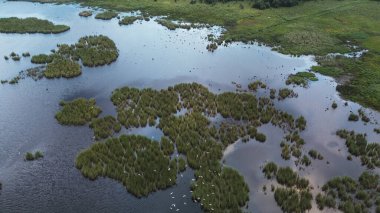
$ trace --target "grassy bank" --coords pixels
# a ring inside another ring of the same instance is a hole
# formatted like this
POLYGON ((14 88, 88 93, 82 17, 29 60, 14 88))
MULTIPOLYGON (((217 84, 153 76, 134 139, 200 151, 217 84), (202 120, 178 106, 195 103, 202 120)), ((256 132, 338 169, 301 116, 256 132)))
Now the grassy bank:
MULTIPOLYGON (((347 68, 341 69, 331 69, 329 75, 342 78, 347 76, 351 76, 350 80, 344 82, 344 86, 339 90, 345 98, 355 101, 380 111, 380 23, 380 12, 380 2, 368 0, 351 0, 339 1, 335 0, 315 1, 308 1, 297 6, 288 8, 278 8, 262 10, 252 9, 252 2, 248 1, 208 4, 200 3, 191 4, 186 0, 162 0, 158 1, 144 0, 110 0, 106 1, 96 0, 86 1, 76 0, 88 6, 95 6, 122 11, 140 10, 151 15, 167 15, 169 19, 175 19, 224 26, 227 30, 221 38, 226 41, 240 41, 247 42, 256 40, 271 46, 283 53, 299 55, 304 54, 312 54, 322 56, 332 53, 344 53, 352 51, 352 44, 368 49, 369 53, 358 60, 358 69, 351 69, 347 68)), ((58 2, 51 0, 41 0, 45 2, 58 2)), ((65 0, 57 0, 61 2, 70 2, 65 0)), ((327 74, 325 71, 320 73, 327 74)))
POLYGON ((47 20, 43 20, 35 18, 28 18, 22 19, 14 17, 9 17, 11 18, 0 18, 0 33, 39 33, 48 34, 52 33, 55 34, 64 32, 70 29, 71 28, 65 25, 56 25, 51 22, 47 20))

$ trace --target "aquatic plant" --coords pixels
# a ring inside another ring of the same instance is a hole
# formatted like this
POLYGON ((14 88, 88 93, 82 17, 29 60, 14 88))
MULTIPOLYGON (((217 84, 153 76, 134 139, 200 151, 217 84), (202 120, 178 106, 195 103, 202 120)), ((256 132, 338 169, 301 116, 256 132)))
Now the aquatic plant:
POLYGON ((142 136, 137 136, 131 135, 129 136, 123 135, 118 138, 113 138, 109 139, 104 142, 98 142, 92 145, 89 149, 85 150, 78 154, 75 163, 76 167, 80 170, 84 177, 95 180, 99 177, 108 177, 122 183, 130 193, 137 197, 145 197, 151 192, 166 188, 176 183, 177 167, 176 160, 171 160, 163 152, 160 147, 159 143, 142 136))
POLYGON ((178 28, 189 29, 191 28, 191 25, 184 24, 180 24, 176 23, 171 20, 162 18, 158 19, 156 19, 156 22, 161 25, 165 27, 170 30, 174 30, 178 28))
POLYGON ((127 16, 125 17, 119 21, 119 24, 122 25, 130 25, 134 23, 135 21, 139 20, 143 20, 143 17, 141 16, 127 16))
POLYGON ((278 168, 276 164, 274 162, 270 162, 266 164, 262 170, 262 171, 265 175, 267 179, 271 179, 272 177, 276 177, 278 168))
POLYGON ((372 206, 375 203, 379 204, 376 199, 378 199, 380 195, 378 188, 380 185, 379 179, 379 175, 371 172, 365 171, 360 176, 358 180, 356 181, 351 178, 346 176, 333 178, 323 185, 322 190, 324 192, 317 194, 316 201, 319 209, 322 210, 327 207, 328 208, 338 209, 345 213, 352 212, 371 212, 372 206))
MULTIPOLYGON (((252 91, 255 91, 259 88, 266 88, 266 84, 265 84, 262 82, 258 80, 253 82, 252 82, 248 84, 248 89, 252 91)), ((271 93, 276 92, 274 88, 273 92, 271 89, 271 93)))
POLYGON ((93 129, 95 137, 96 140, 103 139, 107 138, 111 136, 115 133, 117 133, 121 130, 121 126, 114 117, 109 115, 102 118, 93 119, 90 124, 89 127, 93 129))
POLYGON ((30 57, 30 53, 29 52, 25 52, 21 54, 23 55, 21 56, 26 57, 30 57))
POLYGON ((57 58, 47 65, 45 70, 43 73, 46 78, 58 78, 62 77, 67 78, 72 78, 81 75, 81 69, 80 65, 76 62, 69 59, 57 58))
POLYGON ((315 161, 315 159, 322 160, 323 160, 323 156, 317 151, 313 149, 311 149, 308 153, 310 157, 312 157, 315 161))
POLYGON ((209 44, 206 46, 206 49, 210 52, 214 52, 218 47, 217 43, 214 42, 209 44))
POLYGON ((376 143, 368 143, 365 135, 363 134, 357 134, 353 131, 342 130, 338 130, 336 133, 340 138, 346 139, 346 143, 345 143, 348 149, 348 152, 354 156, 359 157, 360 157, 362 164, 367 166, 367 168, 372 169, 376 167, 380 167, 380 144, 376 143))
POLYGON ((334 101, 332 104, 332 108, 335 109, 338 107, 337 103, 334 101))
POLYGON ((83 125, 87 123, 98 116, 101 112, 101 110, 97 105, 96 107, 96 103, 95 99, 89 99, 79 98, 72 101, 64 102, 66 101, 61 101, 60 104, 62 108, 59 112, 56 113, 55 117, 61 125, 83 125))
POLYGON ((95 19, 110 20, 118 16, 118 13, 111 11, 106 11, 96 14, 95 19))
POLYGON ((33 55, 31 59, 31 62, 35 64, 45 64, 50 63, 52 62, 54 57, 52 55, 40 54, 38 55, 33 55))
MULTIPOLYGON (((304 142, 298 134, 295 119, 289 114, 276 110, 269 98, 263 97, 257 99, 254 95, 246 93, 235 93, 229 92, 218 94, 213 94, 200 84, 193 83, 191 84, 180 84, 162 90, 140 89, 125 87, 114 90, 112 94, 111 99, 117 110, 117 120, 127 128, 138 127, 154 126, 162 130, 165 135, 158 144, 159 152, 168 159, 172 159, 177 167, 176 172, 182 172, 186 165, 195 170, 195 181, 192 185, 193 194, 191 199, 201 202, 204 211, 220 211, 241 212, 240 208, 245 205, 248 200, 248 187, 242 176, 232 169, 224 167, 221 163, 224 148, 240 139, 246 141, 251 138, 264 142, 267 136, 257 132, 257 127, 264 123, 273 122, 284 130, 297 132, 289 136, 289 141, 299 148, 304 142), (226 119, 217 125, 215 125, 209 121, 208 116, 214 116, 219 114, 226 119), (178 116, 177 112, 186 108, 186 113, 178 116), (176 159, 173 155, 175 149, 181 157, 176 159)), ((94 179, 100 176, 106 176, 120 181, 130 190, 124 176, 103 174, 106 169, 102 160, 99 168, 86 170, 78 166, 87 178, 94 179)), ((296 186, 305 185, 305 181, 302 181, 297 175, 296 186)), ((118 165, 121 161, 113 162, 117 158, 112 158, 107 164, 118 165)), ((152 191, 149 189, 144 191, 143 196, 152 191)), ((142 196, 139 190, 139 193, 133 192, 138 196, 142 196)), ((124 168, 123 164, 116 167, 124 168)), ((93 155, 88 154, 88 160, 93 155)), ((94 162, 88 165, 95 166, 94 162)), ((105 142, 111 141, 116 139, 110 139, 105 142)), ((112 169, 112 173, 117 172, 112 169)), ((107 151, 108 155, 112 153, 107 151)))
MULTIPOLYGON (((118 57, 118 52, 117 48, 115 44, 111 39, 106 36, 100 35, 95 36, 87 36, 80 38, 76 44, 72 45, 62 44, 58 45, 58 50, 49 55, 43 54, 33 56, 31 60, 33 63, 42 64, 55 62, 56 58, 61 64, 63 60, 65 62, 70 62, 70 64, 66 63, 66 65, 72 65, 76 64, 75 60, 76 61, 80 60, 84 66, 92 67, 105 65, 114 62, 118 57)), ((70 75, 77 76, 80 74, 75 67, 76 71, 71 73, 70 75)), ((70 67, 74 68, 73 66, 70 67)))
POLYGON ((308 85, 308 81, 317 81, 318 79, 315 75, 314 73, 310 72, 299 72, 295 74, 290 74, 287 79, 286 81, 286 85, 288 85, 292 84, 301 86, 305 87, 308 85))
POLYGON ((283 89, 279 89, 278 98, 278 100, 283 100, 287 98, 297 97, 299 95, 292 90, 287 88, 281 88, 283 89))
POLYGON ((350 114, 348 118, 348 121, 358 121, 359 120, 359 116, 357 114, 351 113, 350 114))
POLYGON ((181 158, 178 158, 178 172, 182 172, 186 170, 186 161, 183 157, 179 157, 181 158))
POLYGON ((42 152, 38 151, 37 150, 34 154, 30 152, 27 152, 25 155, 25 160, 28 161, 32 161, 37 160, 41 158, 43 158, 43 156, 42 152))
POLYGON ((71 28, 65 25, 56 25, 51 22, 47 20, 43 20, 36 18, 31 17, 29 18, 22 19, 22 18, 11 17, 9 18, 0 18, 0 33, 39 33, 48 34, 53 33, 55 34, 64 32, 70 29, 71 28))
POLYGON ((274 196, 276 202, 281 208, 283 212, 306 212, 306 211, 311 209, 312 208, 312 204, 311 203, 313 199, 313 198, 312 194, 308 191, 300 191, 300 192, 294 189, 284 188, 277 187, 275 191, 274 196))

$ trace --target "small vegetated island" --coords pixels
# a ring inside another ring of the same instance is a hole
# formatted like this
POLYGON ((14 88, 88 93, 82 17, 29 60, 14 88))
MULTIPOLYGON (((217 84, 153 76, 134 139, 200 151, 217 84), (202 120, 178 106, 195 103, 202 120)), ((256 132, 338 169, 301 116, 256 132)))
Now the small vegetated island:
POLYGON ((106 20, 110 20, 118 16, 118 13, 117 13, 113 11, 106 11, 99 13, 94 17, 97 19, 106 20))
POLYGON ((70 28, 69 26, 63 25, 56 25, 49 21, 36 18, 27 18, 23 19, 21 18, 12 17, 8 18, 0 18, 0 33, 35 33, 52 34, 50 33, 56 34, 64 32, 69 30, 70 28))
POLYGON ((76 160, 76 166, 84 176, 92 180, 102 177, 112 178, 123 184, 129 192, 138 197, 145 196, 154 191, 166 188, 176 183, 176 174, 186 168, 186 164, 195 171, 195 181, 191 184, 193 200, 201 203, 205 211, 222 211, 239 212, 249 199, 248 195, 249 189, 243 178, 237 171, 221 164, 224 149, 229 145, 240 139, 265 142, 267 136, 257 131, 257 127, 270 122, 290 134, 297 134, 306 127, 306 121, 301 117, 296 119, 291 115, 276 109, 270 99, 266 97, 256 98, 253 94, 228 92, 219 94, 213 94, 200 84, 179 84, 164 90, 142 89, 126 87, 115 90, 112 94, 111 99, 117 110, 117 120, 110 116, 96 119, 97 113, 86 115, 82 113, 90 109, 96 109, 95 103, 88 104, 84 99, 80 101, 80 109, 65 108, 69 103, 64 104, 62 110, 58 112, 56 117, 60 123, 68 125, 73 124, 83 125, 89 122, 94 131, 96 139, 108 138, 115 132, 120 130, 119 123, 126 128, 154 126, 162 130, 165 135, 160 142, 154 141, 142 136, 122 136, 93 144, 90 148, 79 153, 76 160), (209 118, 220 114, 224 118, 220 126, 210 122, 209 118), (176 149, 181 156, 187 157, 178 159, 171 154, 176 149), (182 109, 187 109, 187 114, 179 116, 175 114, 182 109), (62 117, 67 118, 62 122, 62 117))
POLYGON ((99 35, 97 36, 87 36, 80 38, 78 42, 74 45, 62 44, 57 45, 58 49, 53 51, 50 55, 42 54, 32 56, 31 62, 35 64, 46 64, 46 68, 41 70, 42 74, 39 72, 27 73, 30 75, 41 75, 47 78, 58 78, 62 77, 67 78, 72 78, 78 76, 82 73, 79 61, 82 62, 83 66, 91 67, 107 65, 117 60, 119 54, 116 45, 108 36, 99 35))

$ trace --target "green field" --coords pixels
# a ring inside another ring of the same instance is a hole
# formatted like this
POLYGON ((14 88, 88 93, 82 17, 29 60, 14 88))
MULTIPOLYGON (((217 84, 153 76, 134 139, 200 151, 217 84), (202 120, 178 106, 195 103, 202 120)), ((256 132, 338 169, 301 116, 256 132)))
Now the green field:
MULTIPOLYGON (((242 1, 212 4, 206 4, 198 2, 191 5, 188 0, 159 0, 155 1, 149 0, 94 0, 86 1, 76 0, 86 5, 122 11, 140 10, 151 15, 166 15, 171 19, 183 20, 224 26, 227 30, 221 39, 228 41, 258 41, 274 47, 279 52, 296 55, 309 54, 323 56, 329 53, 346 53, 353 50, 349 45, 353 44, 369 50, 369 53, 358 60, 347 60, 348 66, 340 64, 337 68, 333 67, 334 72, 324 73, 335 77, 350 76, 351 81, 344 83, 349 86, 340 90, 344 97, 380 111, 380 2, 372 0, 340 0, 308 1, 297 6, 288 8, 277 8, 262 10, 252 9, 252 1, 242 1)), ((52 2, 52 0, 41 0, 45 2, 52 2)), ((57 0, 61 2, 69 2, 65 0, 57 0)))

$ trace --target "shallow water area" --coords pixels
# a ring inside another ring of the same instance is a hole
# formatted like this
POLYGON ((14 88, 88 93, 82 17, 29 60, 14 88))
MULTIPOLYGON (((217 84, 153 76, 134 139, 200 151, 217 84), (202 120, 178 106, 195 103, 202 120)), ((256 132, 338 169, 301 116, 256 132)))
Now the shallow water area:
MULTIPOLYGON (((219 47, 213 54, 206 50, 208 34, 220 32, 220 27, 170 31, 153 20, 147 21, 136 21, 133 25, 119 26, 117 18, 108 21, 79 17, 78 12, 89 9, 74 5, 59 5, 22 2, 0 2, 0 17, 35 17, 70 26, 70 31, 54 35, 32 34, 0 34, 0 80, 9 80, 25 69, 36 66, 30 63, 30 58, 23 58, 18 62, 4 60, 3 56, 14 52, 21 54, 28 51, 33 55, 43 53, 48 53, 60 43, 72 44, 85 35, 94 35, 103 34, 114 40, 119 50, 119 59, 110 65, 94 68, 83 67, 83 74, 75 79, 33 80, 29 78, 23 79, 17 85, 0 84, 0 180, 3 185, 0 196, 0 206, 3 212, 23 212, 27 211, 42 212, 70 211, 81 212, 147 212, 153 209, 157 212, 177 211, 182 212, 201 212, 200 205, 191 201, 190 184, 194 174, 190 169, 178 176, 177 185, 166 190, 153 193, 146 198, 138 199, 129 194, 123 186, 116 181, 102 178, 93 182, 84 178, 74 166, 75 157, 80 151, 89 147, 93 142, 91 129, 87 127, 69 127, 59 125, 53 116, 59 109, 60 99, 69 100, 79 97, 94 97, 103 111, 102 115, 117 115, 109 98, 114 89, 124 86, 143 88, 150 87, 159 89, 183 82, 197 82, 207 86, 212 92, 235 91, 236 86, 230 82, 235 82, 246 88, 249 82, 257 79, 263 81, 271 88, 285 87, 285 81, 288 74, 306 70, 316 63, 311 56, 294 57, 283 55, 273 51, 269 47, 236 43, 219 47), (40 150, 46 155, 42 160, 31 162, 24 162, 24 152, 40 150), (175 204, 176 208, 169 209, 175 204)), ((373 132, 373 128, 379 128, 378 124, 364 124, 360 121, 347 123, 350 110, 356 112, 361 106, 351 102, 345 107, 344 102, 335 91, 336 82, 328 77, 317 75, 319 81, 310 83, 309 88, 294 88, 299 97, 275 102, 276 106, 296 116, 303 114, 309 126, 302 134, 306 142, 305 149, 315 148, 326 158, 322 161, 312 161, 312 165, 301 173, 309 178, 313 185, 321 185, 329 178, 336 175, 348 175, 357 177, 363 169, 358 159, 346 161, 347 152, 343 141, 334 135, 337 129, 345 128, 368 134, 369 142, 378 142, 380 137, 373 132), (334 99, 338 104, 338 108, 332 111, 331 104, 334 99)), ((266 161, 274 161, 281 165, 295 166, 293 161, 282 161, 280 154, 280 143, 283 132, 279 129, 266 124, 259 129, 268 136, 267 142, 262 144, 252 141, 245 143, 238 142, 227 149, 224 156, 225 164, 236 168, 244 177, 250 187, 251 195, 248 209, 257 212, 280 212, 270 192, 266 195, 260 191, 266 182, 259 167, 266 161)), ((126 134, 141 134, 158 141, 162 134, 160 130, 151 127, 123 130, 126 134)), ((380 121, 380 113, 367 109, 372 121, 380 121)), ((260 90, 258 95, 269 95, 269 90, 260 90)))

